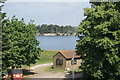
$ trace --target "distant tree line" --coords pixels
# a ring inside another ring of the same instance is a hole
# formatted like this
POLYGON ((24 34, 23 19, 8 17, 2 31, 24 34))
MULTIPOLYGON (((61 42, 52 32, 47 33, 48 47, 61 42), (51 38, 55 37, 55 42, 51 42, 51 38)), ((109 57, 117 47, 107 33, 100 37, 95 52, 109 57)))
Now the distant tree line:
POLYGON ((35 28, 37 28, 38 33, 42 34, 49 33, 56 33, 57 34, 58 33, 71 34, 75 33, 76 29, 76 28, 71 26, 71 25, 66 26, 62 26, 50 24, 51 25, 43 24, 41 26, 39 25, 35 28))

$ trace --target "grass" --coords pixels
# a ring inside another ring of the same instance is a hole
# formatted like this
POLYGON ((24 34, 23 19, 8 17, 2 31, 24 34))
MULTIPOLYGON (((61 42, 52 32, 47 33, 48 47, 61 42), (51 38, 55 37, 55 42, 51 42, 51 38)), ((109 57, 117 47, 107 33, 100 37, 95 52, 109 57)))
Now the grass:
POLYGON ((82 72, 84 70, 81 69, 77 69, 79 70, 75 70, 75 72, 82 72))
MULTIPOLYGON (((31 64, 31 66, 38 65, 39 64, 52 63, 53 61, 53 57, 52 59, 53 55, 54 55, 59 51, 57 50, 43 50, 40 55, 40 57, 38 61, 37 59, 35 64, 31 64)), ((31 67, 29 66, 24 66, 26 65, 22 66, 24 68, 31 67)))
MULTIPOLYGON (((76 73, 79 73, 83 71, 82 69, 78 69, 73 71, 76 73)), ((72 73, 72 70, 68 71, 66 72, 68 73, 72 73)))
POLYGON ((37 63, 41 64, 45 63, 49 63, 53 62, 53 57, 52 59, 53 55, 54 55, 59 51, 50 51, 46 50, 42 52, 40 56, 40 60, 37 61, 37 63))
POLYGON ((64 72, 64 70, 59 68, 54 68, 51 66, 47 67, 45 70, 48 72, 52 71, 59 72, 64 72))

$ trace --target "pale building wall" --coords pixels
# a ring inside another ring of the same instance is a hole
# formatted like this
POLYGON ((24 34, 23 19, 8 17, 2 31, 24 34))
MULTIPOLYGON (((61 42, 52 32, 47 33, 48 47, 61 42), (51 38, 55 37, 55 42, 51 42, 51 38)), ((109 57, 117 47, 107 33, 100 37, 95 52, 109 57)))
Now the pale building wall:
MULTIPOLYGON (((53 67, 56 68, 60 68, 66 70, 72 70, 73 69, 73 65, 71 64, 71 60, 66 60, 59 52, 55 57, 54 55, 53 62, 53 67), (56 58, 57 60, 59 55, 59 59, 62 59, 63 61, 63 65, 56 65, 56 58)), ((82 60, 80 59, 76 59, 77 62, 74 66, 74 67, 75 70, 80 68, 78 67, 82 65, 81 64, 82 60)))
POLYGON ((53 62, 53 67, 64 69, 65 69, 66 65, 66 59, 59 53, 52 59, 54 59, 53 62), (57 60, 59 55, 59 59, 62 59, 63 61, 63 65, 56 65, 56 58, 57 60))
MULTIPOLYGON (((80 59, 76 59, 76 62, 78 63, 74 64, 74 69, 76 69, 74 70, 79 69, 79 66, 81 66, 81 64, 82 60, 80 59)), ((71 60, 67 60, 66 63, 66 68, 70 68, 68 69, 71 70, 73 69, 73 65, 71 64, 71 60)))

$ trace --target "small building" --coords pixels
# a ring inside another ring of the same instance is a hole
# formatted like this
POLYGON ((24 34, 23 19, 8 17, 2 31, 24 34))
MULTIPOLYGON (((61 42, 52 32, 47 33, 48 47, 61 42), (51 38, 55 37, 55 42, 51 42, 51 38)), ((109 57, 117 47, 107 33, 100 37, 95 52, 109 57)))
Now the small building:
POLYGON ((74 50, 61 50, 63 51, 59 51, 56 55, 53 56, 53 67, 56 68, 60 68, 66 70, 72 70, 74 68, 75 69, 79 69, 79 66, 81 66, 81 61, 82 63, 81 56, 77 55, 76 51, 74 50), (73 54, 74 56, 74 63, 73 60, 73 54))

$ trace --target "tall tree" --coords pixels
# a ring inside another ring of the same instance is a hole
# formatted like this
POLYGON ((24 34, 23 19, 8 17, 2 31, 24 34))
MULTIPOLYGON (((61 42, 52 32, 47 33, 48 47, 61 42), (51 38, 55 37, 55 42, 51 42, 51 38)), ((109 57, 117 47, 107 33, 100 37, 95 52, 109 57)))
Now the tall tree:
POLYGON ((12 19, 3 19, 2 24, 2 54, 3 68, 6 68, 11 66, 20 67, 23 65, 27 65, 34 64, 39 57, 40 52, 40 48, 37 47, 39 43, 36 39, 35 34, 36 30, 35 29, 35 23, 34 25, 32 20, 30 23, 26 24, 23 19, 19 20, 14 16, 13 15, 12 19))
POLYGON ((77 42, 76 48, 78 53, 81 53, 81 55, 85 53, 88 55, 85 58, 85 62, 83 66, 82 65, 83 72, 85 77, 100 79, 117 79, 120 74, 120 37, 120 2, 96 2, 98 3, 93 2, 91 3, 92 7, 90 8, 85 8, 84 12, 84 16, 86 16, 86 18, 81 22, 77 31, 77 36, 79 39, 77 42))
MULTIPOLYGON (((2 12, 2 7, 4 6, 3 3, 7 0, 0 0, 0 34, 2 34, 2 20, 4 19, 5 15, 6 14, 2 12)), ((4 75, 2 74, 5 70, 6 71, 5 69, 4 71, 2 65, 1 67, 2 63, 2 35, 0 35, 0 78, 4 75)))

